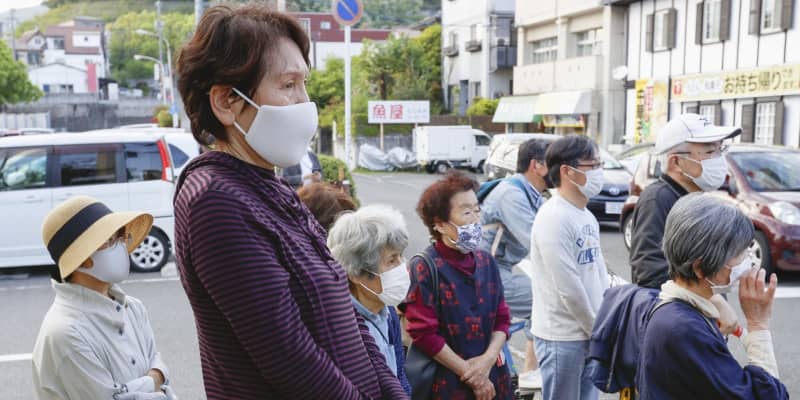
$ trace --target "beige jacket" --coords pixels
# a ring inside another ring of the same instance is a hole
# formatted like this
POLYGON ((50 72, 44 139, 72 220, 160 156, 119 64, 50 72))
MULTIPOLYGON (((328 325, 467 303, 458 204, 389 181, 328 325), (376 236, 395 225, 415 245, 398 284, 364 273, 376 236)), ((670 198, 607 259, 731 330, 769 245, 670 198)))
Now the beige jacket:
POLYGON ((150 369, 160 370, 168 382, 168 372, 157 351, 153 333, 145 307, 139 300, 128 296, 116 285, 112 285, 110 292, 112 299, 86 287, 68 283, 53 283, 56 294, 54 302, 44 319, 33 352, 32 361, 35 392, 38 400, 109 400, 121 389, 121 385, 147 374, 150 369))

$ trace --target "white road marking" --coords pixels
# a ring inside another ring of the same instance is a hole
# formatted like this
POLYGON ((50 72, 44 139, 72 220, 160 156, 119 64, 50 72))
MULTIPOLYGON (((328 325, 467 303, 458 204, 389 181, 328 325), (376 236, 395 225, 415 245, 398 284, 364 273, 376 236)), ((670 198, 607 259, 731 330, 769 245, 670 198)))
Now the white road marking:
POLYGON ((26 353, 24 354, 18 354, 0 355, 0 363, 7 362, 29 361, 33 358, 31 353, 26 353))

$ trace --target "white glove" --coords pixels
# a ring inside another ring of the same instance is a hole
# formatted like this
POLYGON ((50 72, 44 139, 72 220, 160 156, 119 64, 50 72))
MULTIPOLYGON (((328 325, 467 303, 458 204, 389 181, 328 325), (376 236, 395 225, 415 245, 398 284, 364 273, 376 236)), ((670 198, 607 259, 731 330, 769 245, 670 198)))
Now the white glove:
POLYGON ((127 389, 126 392, 131 393, 136 392, 151 393, 156 391, 154 379, 150 376, 146 375, 128 382, 124 385, 127 389))
POLYGON ((166 385, 162 385, 161 389, 165 394, 168 400, 178 400, 178 398, 174 393, 170 386, 165 384, 166 385))
POLYGON ((115 395, 114 398, 116 400, 170 400, 164 392, 145 393, 144 392, 129 392, 115 395))

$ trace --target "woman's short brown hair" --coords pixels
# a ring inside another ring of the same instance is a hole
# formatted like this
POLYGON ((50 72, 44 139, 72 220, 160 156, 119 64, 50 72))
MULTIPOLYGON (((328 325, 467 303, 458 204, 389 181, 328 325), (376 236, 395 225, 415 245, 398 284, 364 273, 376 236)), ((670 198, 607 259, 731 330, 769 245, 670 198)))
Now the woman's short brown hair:
POLYGON ((178 87, 184 103, 185 110, 191 122, 192 133, 200 144, 210 144, 209 135, 219 140, 227 140, 225 129, 215 116, 211 108, 209 93, 213 85, 231 85, 252 97, 258 84, 266 74, 269 63, 264 61, 274 52, 281 38, 291 39, 299 47, 306 63, 309 64, 309 40, 304 30, 294 18, 286 14, 270 10, 266 5, 253 3, 244 5, 216 5, 207 10, 197 26, 196 32, 181 50, 177 60, 178 87))
POLYGON ((303 187, 298 190, 298 194, 302 202, 306 205, 317 220, 328 232, 336 220, 343 212, 356 210, 357 206, 354 200, 340 188, 328 183, 314 183, 303 187))
POLYGON ((423 193, 417 205, 416 209, 425 226, 429 229, 429 233, 436 239, 440 239, 441 235, 434 228, 436 223, 450 220, 451 206, 451 200, 456 194, 468 191, 477 192, 479 186, 478 182, 461 171, 452 171, 443 178, 430 185, 423 193))

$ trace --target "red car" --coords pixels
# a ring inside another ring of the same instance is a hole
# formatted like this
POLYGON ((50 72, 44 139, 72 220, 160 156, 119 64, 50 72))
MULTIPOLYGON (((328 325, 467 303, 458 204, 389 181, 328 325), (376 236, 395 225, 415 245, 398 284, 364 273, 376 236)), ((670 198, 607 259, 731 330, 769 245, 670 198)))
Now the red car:
MULTIPOLYGON (((800 271, 800 151, 784 147, 747 144, 733 144, 725 156, 729 166, 729 174, 723 187, 715 193, 737 205, 753 222, 756 229, 756 234, 751 249, 757 262, 770 273, 774 270, 800 271)), ((639 196, 644 188, 658 178, 661 170, 656 157, 649 155, 642 158, 635 171, 630 191, 631 195, 623 208, 620 221, 626 247, 630 248, 632 214, 639 196)))

